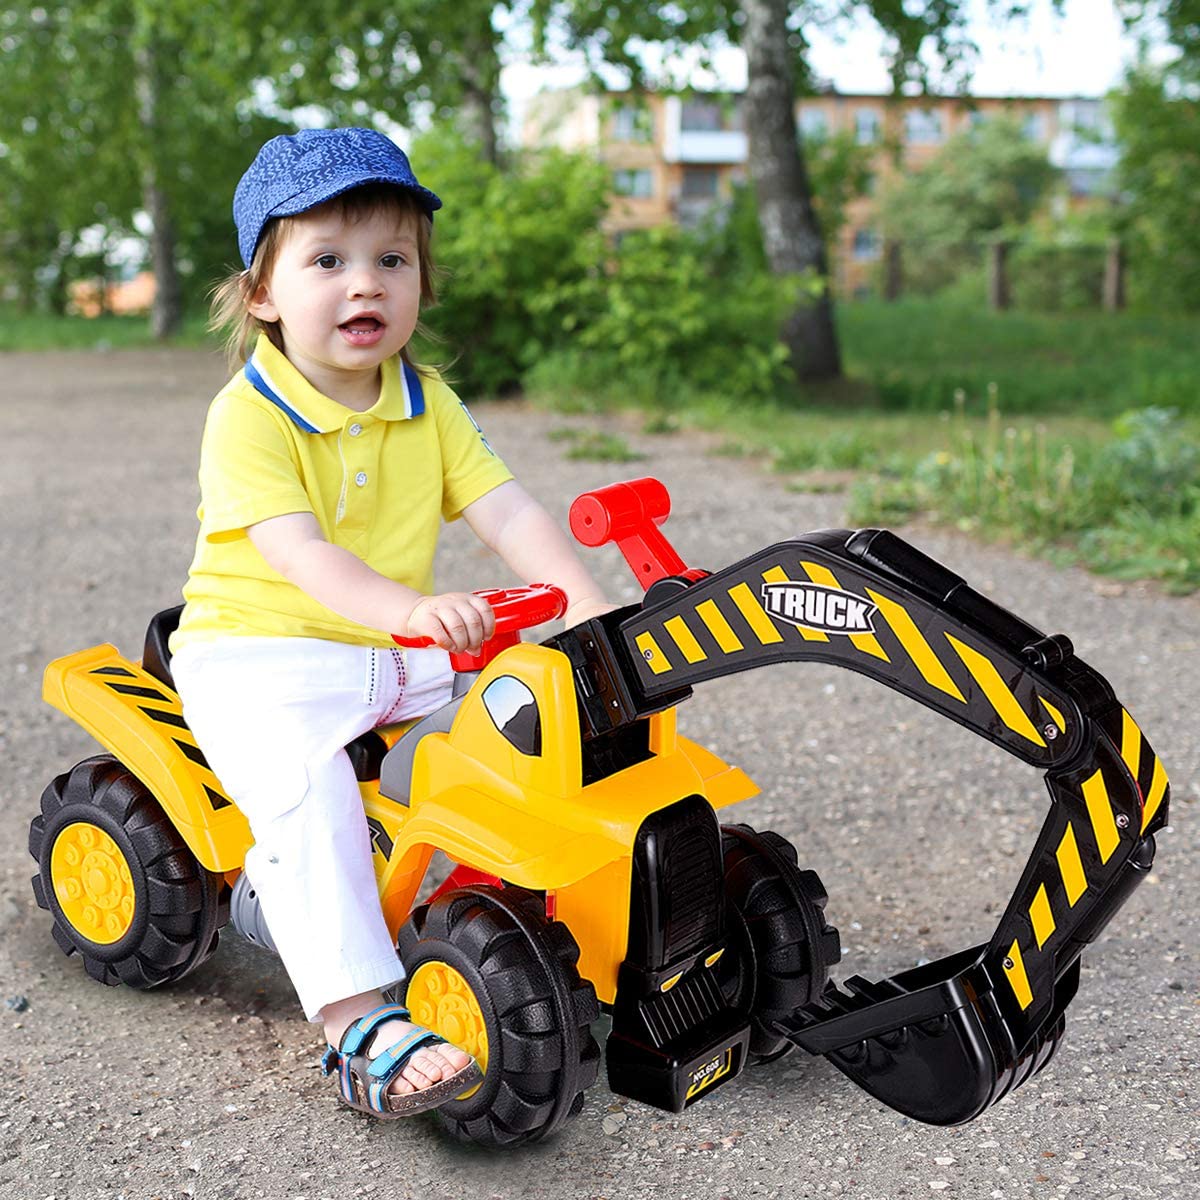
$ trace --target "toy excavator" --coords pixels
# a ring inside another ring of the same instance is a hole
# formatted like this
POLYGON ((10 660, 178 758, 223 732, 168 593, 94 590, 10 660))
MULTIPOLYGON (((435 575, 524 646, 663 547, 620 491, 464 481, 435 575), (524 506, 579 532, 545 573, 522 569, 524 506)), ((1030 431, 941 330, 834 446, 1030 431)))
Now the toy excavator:
MULTIPOLYGON (((604 1055, 613 1091, 676 1112, 730 1083, 748 1063, 768 1061, 797 1046, 825 1057, 879 1101, 925 1123, 970 1121, 1045 1066, 1061 1040, 1083 953, 1151 868, 1157 831, 1167 822, 1169 787, 1163 766, 1104 678, 1077 658, 1065 635, 1045 635, 975 592, 962 579, 886 530, 825 530, 782 542, 715 573, 686 567, 658 530, 670 511, 666 488, 648 478, 584 493, 571 508, 571 530, 588 547, 616 541, 645 591, 644 600, 531 645, 518 632, 562 613, 563 594, 550 586, 487 593, 499 631, 477 658, 456 657, 457 693, 443 708, 409 726, 380 728, 349 745, 373 839, 382 906, 407 972, 404 998, 415 1018, 477 1056, 483 1082, 437 1111, 456 1137, 498 1147, 542 1139, 579 1111, 601 1058, 590 1028, 603 1007, 612 1017, 604 1055), (781 836, 719 821, 717 811, 758 791, 742 772, 676 732, 676 708, 700 681, 790 660, 829 662, 864 674, 943 714, 1045 773, 1051 807, 1016 889, 990 941, 879 981, 828 982, 841 948, 825 917, 826 890, 781 836), (426 903, 414 904, 435 849, 456 865, 426 903)), ((251 940, 272 945, 242 863, 252 835, 187 729, 172 682, 166 641, 179 609, 154 617, 140 664, 105 644, 55 661, 46 669, 45 698, 84 726, 110 753, 83 761, 48 786, 30 832, 36 901, 52 913, 54 939, 98 981, 147 988, 179 980, 209 957, 227 920, 251 940)))

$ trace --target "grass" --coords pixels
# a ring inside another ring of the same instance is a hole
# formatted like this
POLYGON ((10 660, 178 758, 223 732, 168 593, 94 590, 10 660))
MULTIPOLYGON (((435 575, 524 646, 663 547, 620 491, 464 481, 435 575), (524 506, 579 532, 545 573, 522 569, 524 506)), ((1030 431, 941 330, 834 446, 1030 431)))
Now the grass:
POLYGON ((624 439, 609 432, 594 430, 581 431, 568 452, 567 457, 572 460, 597 461, 624 463, 640 460, 646 456, 632 449, 624 439))
POLYGON ((191 314, 186 318, 181 333, 166 343, 159 343, 152 337, 148 317, 108 315, 92 319, 72 316, 57 317, 28 312, 13 304, 0 305, 0 351, 56 351, 78 349, 100 350, 160 346, 199 348, 216 344, 205 331, 205 314, 191 314))
POLYGON ((1195 315, 1110 313, 1056 314, 1011 311, 1000 313, 958 304, 913 298, 892 305, 876 301, 840 305, 838 317, 847 374, 868 385, 878 405, 891 409, 938 411, 950 408, 956 390, 964 391, 970 411, 986 412, 989 383, 997 388, 1005 411, 1013 413, 1084 410, 1095 416, 1114 416, 1127 409, 1153 405, 1200 413, 1200 319, 1195 315))
MULTIPOLYGON (((695 395, 665 411, 647 412, 644 428, 669 428, 671 421, 724 434, 713 454, 765 458, 798 491, 850 490, 851 519, 860 524, 898 524, 919 516, 988 537, 1007 539, 1059 561, 1075 561, 1120 579, 1158 579, 1171 591, 1200 589, 1200 322, 1194 317, 1142 317, 1130 314, 1054 315, 973 310, 911 299, 895 306, 867 303, 841 306, 839 319, 848 378, 831 387, 809 390, 801 402, 750 404, 726 395, 695 395), (1132 422, 1117 417, 1131 409, 1144 414, 1132 422)), ((573 411, 595 411, 612 406, 607 397, 590 395, 573 399, 573 411)))

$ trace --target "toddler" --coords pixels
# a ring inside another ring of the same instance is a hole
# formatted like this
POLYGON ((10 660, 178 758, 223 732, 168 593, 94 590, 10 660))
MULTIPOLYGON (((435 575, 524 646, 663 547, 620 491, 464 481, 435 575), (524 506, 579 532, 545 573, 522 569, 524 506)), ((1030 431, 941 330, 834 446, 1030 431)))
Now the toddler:
POLYGON ((553 581, 569 595, 568 625, 610 608, 561 529, 519 485, 437 371, 414 364, 407 348, 422 306, 436 300, 429 241, 439 198, 419 184, 404 153, 377 131, 344 127, 276 137, 264 145, 236 189, 233 211, 244 270, 229 278, 215 293, 214 324, 231 327, 230 346, 246 364, 214 399, 207 419, 200 453, 200 530, 178 631, 171 637, 172 669, 190 727, 214 770, 249 821, 255 840, 244 865, 307 1019, 322 1024, 344 1101, 382 1118, 422 1111, 462 1093, 480 1078, 473 1058, 409 1021, 407 1009, 385 1003, 381 992, 404 975, 382 915, 359 786, 343 746, 374 726, 427 714, 452 696, 448 651, 476 651, 495 628, 491 607, 470 593, 436 593, 431 569, 441 520, 459 518, 524 581, 553 581), (401 651, 390 634, 432 637, 435 648, 401 651))

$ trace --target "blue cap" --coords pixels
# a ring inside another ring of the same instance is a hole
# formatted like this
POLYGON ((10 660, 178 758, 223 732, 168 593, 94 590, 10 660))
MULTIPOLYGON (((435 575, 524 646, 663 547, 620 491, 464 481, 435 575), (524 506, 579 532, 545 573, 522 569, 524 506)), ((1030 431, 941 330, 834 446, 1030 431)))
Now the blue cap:
POLYGON ((405 154, 387 137, 371 129, 349 127, 332 129, 304 129, 293 135, 279 135, 265 143, 238 184, 233 201, 233 214, 238 234, 239 251, 246 266, 250 266, 264 227, 271 218, 302 213, 356 186, 374 182, 391 184, 411 192, 430 216, 443 205, 439 197, 419 184, 405 154))

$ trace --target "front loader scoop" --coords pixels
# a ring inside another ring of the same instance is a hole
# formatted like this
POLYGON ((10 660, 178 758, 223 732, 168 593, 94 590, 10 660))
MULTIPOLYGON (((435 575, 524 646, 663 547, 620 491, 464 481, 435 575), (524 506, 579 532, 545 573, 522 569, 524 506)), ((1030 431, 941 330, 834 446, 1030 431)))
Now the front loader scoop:
MULTIPOLYGON (((1066 636, 1044 634, 988 600, 947 569, 890 532, 831 530, 776 544, 714 575, 694 570, 662 572, 644 566, 645 604, 606 625, 613 662, 604 676, 624 681, 617 694, 583 712, 596 732, 683 698, 697 682, 779 661, 821 661, 858 671, 932 708, 1045 772, 1051 807, 1016 889, 990 942, 876 982, 854 977, 774 1025, 778 1032, 809 1052, 822 1055, 882 1102, 918 1120, 942 1125, 969 1121, 1041 1069, 1054 1053, 1064 1029, 1064 1013, 1078 987, 1081 951, 1104 928, 1153 863, 1155 834, 1167 821, 1169 787, 1164 767, 1103 676, 1078 659, 1066 636)), ((643 538, 630 562, 643 565, 649 558, 643 538)))

